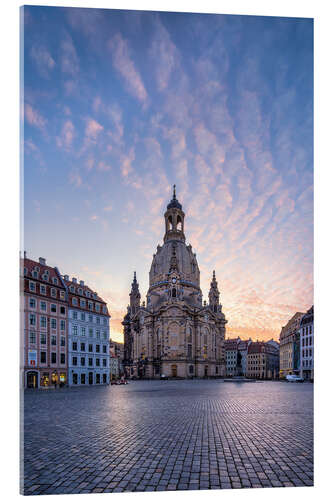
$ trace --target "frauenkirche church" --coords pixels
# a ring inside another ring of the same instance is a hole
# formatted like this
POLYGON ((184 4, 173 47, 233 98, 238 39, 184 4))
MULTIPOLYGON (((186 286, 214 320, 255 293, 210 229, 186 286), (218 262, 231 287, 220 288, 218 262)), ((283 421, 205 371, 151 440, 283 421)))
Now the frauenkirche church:
POLYGON ((177 199, 174 186, 173 198, 167 206, 165 214, 165 232, 163 246, 158 245, 156 254, 154 254, 149 276, 149 289, 147 293, 147 303, 140 304, 141 295, 135 272, 130 295, 130 303, 123 322, 124 330, 124 367, 128 377, 149 378, 160 378, 161 376, 186 378, 199 377, 217 377, 225 375, 224 341, 226 320, 220 303, 218 286, 214 270, 210 288, 208 305, 202 303, 202 293, 200 287, 200 272, 196 258, 191 246, 185 244, 184 224, 185 214, 180 203, 177 199))

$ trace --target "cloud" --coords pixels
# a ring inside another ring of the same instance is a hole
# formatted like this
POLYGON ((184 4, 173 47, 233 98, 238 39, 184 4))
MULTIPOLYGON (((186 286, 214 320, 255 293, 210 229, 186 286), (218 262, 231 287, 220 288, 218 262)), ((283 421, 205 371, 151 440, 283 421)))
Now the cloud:
POLYGON ((44 131, 47 123, 47 120, 35 109, 28 103, 26 103, 25 106, 25 118, 27 122, 31 125, 36 127, 42 131, 44 131))
POLYGON ((128 92, 145 106, 148 104, 148 96, 141 77, 134 64, 130 56, 130 51, 127 40, 123 39, 120 33, 116 33, 109 41, 108 46, 111 52, 113 65, 123 78, 125 82, 128 92))
POLYGON ((152 44, 149 50, 149 56, 153 62, 152 66, 157 84, 158 91, 164 91, 168 86, 171 75, 179 63, 180 55, 175 45, 172 41, 168 32, 161 22, 159 17, 156 17, 154 24, 155 26, 155 32, 153 37, 152 44))
POLYGON ((105 211, 109 212, 113 210, 113 208, 111 204, 108 205, 103 208, 104 212, 105 211))
POLYGON ((80 187, 83 185, 83 181, 81 176, 78 171, 71 171, 69 175, 69 180, 70 184, 72 184, 76 187, 80 187))
POLYGON ((72 144, 75 134, 75 129, 73 124, 71 120, 67 120, 64 124, 62 128, 60 136, 56 137, 56 142, 58 147, 62 149, 69 150, 72 144))
POLYGON ((37 67, 38 71, 41 76, 45 78, 49 78, 51 72, 55 66, 55 62, 51 55, 45 47, 39 46, 34 45, 31 49, 30 54, 31 57, 35 63, 37 67))
POLYGON ((78 56, 71 37, 68 34, 65 39, 60 43, 61 55, 60 61, 61 67, 62 72, 71 76, 74 77, 78 74, 79 70, 79 61, 78 56))
POLYGON ((85 134, 87 138, 94 141, 96 140, 99 133, 104 129, 102 125, 100 124, 95 120, 91 118, 87 119, 86 124, 85 134))

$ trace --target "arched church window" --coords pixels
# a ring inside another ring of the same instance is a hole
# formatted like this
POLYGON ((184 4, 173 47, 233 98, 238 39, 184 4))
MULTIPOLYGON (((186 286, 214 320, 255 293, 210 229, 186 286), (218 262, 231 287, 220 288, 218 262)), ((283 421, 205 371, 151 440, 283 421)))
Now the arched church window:
POLYGON ((176 290, 174 287, 172 290, 172 297, 176 297, 176 290))
POLYGON ((169 216, 168 218, 168 222, 167 226, 168 224, 167 230, 169 231, 171 229, 172 225, 172 216, 169 216))
POLYGON ((177 220, 177 224, 176 229, 180 231, 182 230, 182 221, 180 216, 178 214, 177 220))

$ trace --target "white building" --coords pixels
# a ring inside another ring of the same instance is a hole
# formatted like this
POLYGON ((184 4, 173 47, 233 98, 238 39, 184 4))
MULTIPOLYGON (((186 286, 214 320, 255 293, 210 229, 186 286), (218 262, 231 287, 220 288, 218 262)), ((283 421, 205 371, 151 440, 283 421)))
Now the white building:
POLYGON ((299 334, 300 332, 300 376, 307 380, 313 380, 314 376, 314 306, 312 306, 303 316, 300 323, 299 334))
POLYGON ((109 322, 110 316, 107 309, 106 303, 93 291, 85 285, 83 281, 77 282, 75 277, 70 281, 66 274, 63 278, 67 288, 68 299, 68 381, 70 386, 81 385, 91 385, 108 384, 110 380, 109 326, 109 322))

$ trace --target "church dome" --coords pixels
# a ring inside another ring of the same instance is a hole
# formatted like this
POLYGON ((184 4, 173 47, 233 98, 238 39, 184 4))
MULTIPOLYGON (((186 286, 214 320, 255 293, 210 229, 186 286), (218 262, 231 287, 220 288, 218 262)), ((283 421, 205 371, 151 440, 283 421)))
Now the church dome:
POLYGON ((167 278, 170 271, 170 263, 174 251, 176 256, 179 274, 182 280, 190 282, 199 287, 200 287, 200 274, 195 254, 192 251, 191 245, 186 245, 182 240, 167 240, 162 247, 160 246, 157 247, 157 253, 154 255, 149 275, 150 279, 150 286, 167 278))

